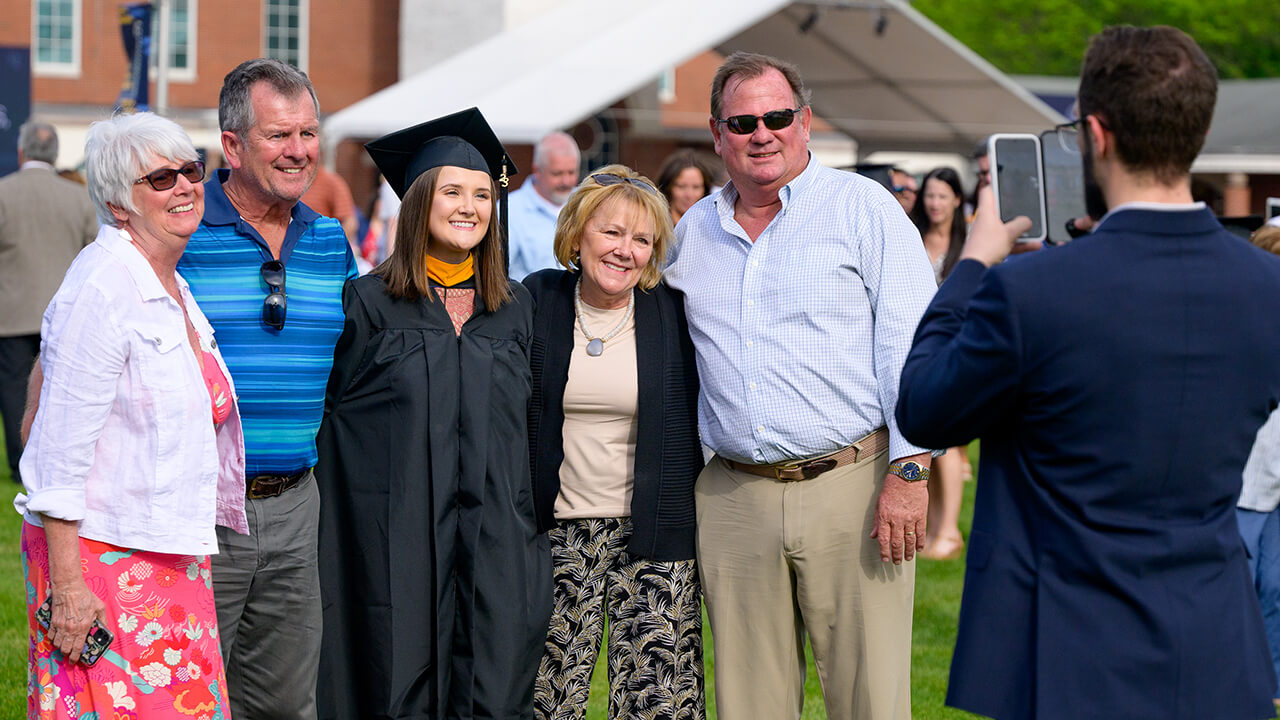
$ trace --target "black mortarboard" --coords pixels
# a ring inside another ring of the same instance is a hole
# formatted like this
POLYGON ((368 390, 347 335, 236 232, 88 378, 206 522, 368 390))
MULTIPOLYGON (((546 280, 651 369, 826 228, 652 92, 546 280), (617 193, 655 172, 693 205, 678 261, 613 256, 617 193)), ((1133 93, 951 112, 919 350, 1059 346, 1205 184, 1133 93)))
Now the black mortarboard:
POLYGON ((365 148, 396 194, 402 198, 417 177, 431 168, 451 166, 486 172, 497 181, 500 196, 499 223, 506 257, 507 191, 510 177, 517 174, 518 170, 480 111, 475 107, 391 133, 366 144, 365 148))

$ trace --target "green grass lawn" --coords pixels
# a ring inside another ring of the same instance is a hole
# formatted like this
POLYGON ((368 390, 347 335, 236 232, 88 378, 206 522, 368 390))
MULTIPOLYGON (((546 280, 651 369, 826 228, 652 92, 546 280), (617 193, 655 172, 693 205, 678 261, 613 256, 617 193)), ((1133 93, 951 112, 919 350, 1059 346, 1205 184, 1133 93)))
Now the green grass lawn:
MULTIPOLYGON (((963 558, 950 561, 920 560, 917 568, 913 630, 912 667, 912 716, 925 720, 980 717, 969 713, 945 707, 944 702, 951 658, 955 639, 964 572, 963 558)), ((587 720, 606 720, 608 694, 607 671, 602 655, 593 675, 587 720)), ((819 681, 810 655, 806 677, 803 720, 820 720, 826 718, 819 681)), ((709 627, 704 623, 704 647, 708 718, 715 718, 714 697, 714 662, 709 627)), ((973 482, 965 484, 965 498, 960 520, 962 531, 967 538, 971 522, 974 487, 973 482)), ((970 446, 970 458, 976 468, 978 442, 970 446)))
MULTIPOLYGON (((913 638, 912 695, 913 716, 925 720, 978 717, 943 706, 950 661, 955 635, 963 577, 963 560, 945 562, 922 560, 917 568, 913 638)), ((7 462, 3 461, 3 449, 0 445, 0 486, 7 494, 0 503, 0 720, 23 718, 25 713, 27 638, 23 573, 19 551, 20 518, 9 503, 18 488, 10 480, 7 462)), ((594 672, 588 716, 589 720, 604 720, 607 716, 607 688, 606 671, 602 662, 594 672)), ((811 660, 806 682, 805 720, 825 718, 818 681, 811 660)), ((714 662, 709 631, 704 630, 705 641, 708 717, 714 718, 714 662)), ((960 524, 967 537, 971 518, 973 483, 967 483, 966 498, 960 524)), ((971 449, 971 456, 976 457, 976 443, 971 449)))

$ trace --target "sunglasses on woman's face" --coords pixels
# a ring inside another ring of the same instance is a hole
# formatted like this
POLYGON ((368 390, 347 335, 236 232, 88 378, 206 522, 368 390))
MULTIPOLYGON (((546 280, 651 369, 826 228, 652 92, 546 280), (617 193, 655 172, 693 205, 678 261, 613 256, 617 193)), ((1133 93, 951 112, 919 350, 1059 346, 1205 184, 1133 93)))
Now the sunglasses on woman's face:
POLYGON ((723 119, 717 119, 716 122, 725 125, 732 134, 749 135, 755 132, 759 121, 763 121, 765 127, 771 131, 778 131, 790 126, 793 122, 795 117, 803 108, 795 108, 766 112, 763 116, 745 115, 738 115, 723 119))
POLYGON ((199 160, 189 162, 176 169, 168 168, 159 169, 135 180, 134 184, 149 183, 154 190, 161 191, 168 190, 175 186, 179 174, 186 178, 190 183, 195 184, 202 182, 205 176, 205 164, 199 160))

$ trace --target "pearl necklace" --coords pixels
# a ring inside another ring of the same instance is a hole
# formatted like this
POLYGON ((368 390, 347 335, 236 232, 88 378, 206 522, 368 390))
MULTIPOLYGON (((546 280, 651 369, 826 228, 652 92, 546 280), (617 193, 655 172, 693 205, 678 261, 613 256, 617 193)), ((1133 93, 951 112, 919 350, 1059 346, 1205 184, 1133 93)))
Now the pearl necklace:
POLYGON ((621 322, 605 335, 601 337, 593 337, 586 325, 583 315, 580 293, 582 281, 580 277, 575 287, 574 299, 576 318, 579 327, 589 341, 586 348, 587 354, 592 357, 597 357, 603 354, 605 343, 617 335, 625 326, 631 318, 634 311, 634 289, 631 291, 626 312, 621 322))

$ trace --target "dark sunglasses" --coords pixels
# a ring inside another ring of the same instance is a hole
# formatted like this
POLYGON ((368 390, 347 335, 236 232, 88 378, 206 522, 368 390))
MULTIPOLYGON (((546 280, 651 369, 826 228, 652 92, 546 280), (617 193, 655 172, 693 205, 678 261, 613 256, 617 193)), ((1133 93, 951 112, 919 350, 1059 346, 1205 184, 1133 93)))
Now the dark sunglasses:
POLYGON ((271 292, 265 298, 262 310, 262 322, 267 325, 277 330, 282 330, 285 324, 287 304, 285 289, 285 268, 279 260, 270 260, 263 263, 260 269, 261 278, 271 292))
POLYGON ((189 162, 176 169, 168 168, 159 169, 135 180, 133 184, 149 183, 154 190, 161 191, 168 190, 175 186, 179 173, 191 183, 196 184, 202 182, 205 176, 205 163, 197 160, 189 162))
POLYGON ((793 122, 795 117, 803 108, 796 108, 766 112, 763 116, 745 115, 738 115, 723 119, 716 119, 717 123, 724 124, 732 134, 747 135, 754 133, 759 121, 763 121, 766 128, 771 131, 778 131, 790 126, 793 122))
POLYGON ((591 176, 591 179, 601 186, 609 186, 627 183, 642 188, 651 193, 657 194, 657 189, 648 183, 636 178, 623 177, 612 173, 599 173, 591 176))
POLYGON ((904 194, 908 193, 913 194, 917 194, 918 192, 917 188, 903 185, 896 185, 892 187, 892 192, 898 194, 904 194))

